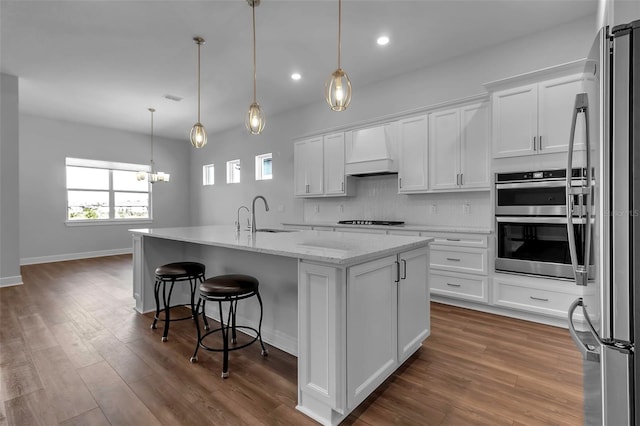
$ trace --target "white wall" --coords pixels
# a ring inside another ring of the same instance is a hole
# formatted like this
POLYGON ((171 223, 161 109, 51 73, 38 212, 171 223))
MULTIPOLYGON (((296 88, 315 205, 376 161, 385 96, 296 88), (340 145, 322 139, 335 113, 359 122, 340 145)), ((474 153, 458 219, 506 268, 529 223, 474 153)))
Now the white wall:
POLYGON ((153 222, 142 225, 120 225, 66 226, 65 158, 70 157, 144 164, 149 164, 150 139, 148 134, 140 134, 26 115, 21 115, 20 126, 20 255, 22 264, 59 260, 131 250, 131 235, 127 230, 134 227, 147 227, 184 226, 189 225, 189 143, 154 137, 154 159, 157 170, 171 174, 171 182, 153 184, 152 191, 153 222))
POLYGON ((19 259, 20 241, 18 227, 20 217, 18 205, 19 201, 18 183, 19 179, 18 161, 19 157, 19 81, 17 77, 5 74, 0 74, 0 286, 20 284, 22 282, 19 259))
MULTIPOLYGON (((395 179, 385 178, 374 181, 358 180, 357 197, 305 201, 293 198, 293 140, 302 136, 342 127, 388 115, 484 93, 483 83, 552 66, 586 57, 596 33, 596 15, 535 35, 519 39, 470 55, 459 57, 436 66, 415 71, 375 85, 360 87, 355 80, 352 103, 347 111, 341 113, 331 112, 322 99, 323 82, 318 82, 318 101, 305 107, 275 116, 268 116, 265 130, 261 136, 250 136, 243 128, 243 117, 238 117, 238 126, 232 130, 210 136, 209 145, 201 150, 191 150, 193 197, 192 224, 231 224, 235 219, 237 206, 248 205, 255 194, 262 194, 269 200, 271 212, 258 212, 259 225, 273 226, 285 222, 334 220, 341 203, 354 215, 369 213, 381 216, 372 219, 404 218, 407 222, 419 224, 446 224, 459 218, 442 213, 454 212, 461 199, 470 201, 472 213, 463 224, 469 226, 491 226, 489 194, 463 194, 455 198, 444 195, 397 195, 395 179), (274 180, 255 183, 253 176, 253 156, 267 152, 273 152, 274 180), (242 165, 242 183, 230 185, 225 183, 225 161, 240 157, 242 165), (216 164, 216 186, 203 188, 201 184, 201 165, 212 162, 216 164), (369 193, 374 188, 378 188, 376 210, 372 213, 369 193), (309 215, 310 205, 320 204, 320 214, 309 215), (440 215, 430 215, 430 206, 435 202, 439 207, 440 215)), ((269 105, 262 105, 268 114, 269 105)))

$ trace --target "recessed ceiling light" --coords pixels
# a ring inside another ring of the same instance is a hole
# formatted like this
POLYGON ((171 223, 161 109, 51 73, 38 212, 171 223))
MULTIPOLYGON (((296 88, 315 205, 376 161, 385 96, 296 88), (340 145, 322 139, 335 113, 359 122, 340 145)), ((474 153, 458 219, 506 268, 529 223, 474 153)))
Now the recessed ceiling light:
POLYGON ((301 74, 296 72, 291 74, 291 78, 292 80, 296 80, 296 81, 301 79, 301 74))
POLYGON ((378 36, 377 43, 378 45, 383 46, 388 44, 390 40, 388 36, 380 36, 379 38, 378 36))

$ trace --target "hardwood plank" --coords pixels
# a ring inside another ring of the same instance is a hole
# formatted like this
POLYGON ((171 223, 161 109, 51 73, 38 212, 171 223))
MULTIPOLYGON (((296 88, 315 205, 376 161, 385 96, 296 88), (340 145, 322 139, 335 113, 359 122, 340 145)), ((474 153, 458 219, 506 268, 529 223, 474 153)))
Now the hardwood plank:
POLYGON ((102 412, 100 408, 96 408, 69 419, 59 424, 62 426, 111 426, 111 423, 107 419, 102 412))
POLYGON ((42 383, 33 362, 30 359, 26 362, 15 365, 11 365, 7 367, 1 367, 0 372, 0 393, 5 402, 26 394, 43 389, 42 383))
POLYGON ((46 350, 34 352, 33 359, 44 387, 47 397, 59 422, 69 419, 98 406, 92 396, 63 350, 58 346, 46 350))
POLYGON ((109 365, 104 361, 79 369, 80 375, 110 423, 115 424, 162 425, 152 413, 109 365))
POLYGON ((49 426, 52 424, 58 424, 55 421, 56 416, 52 406, 49 403, 46 393, 44 389, 40 389, 33 392, 21 395, 5 402, 7 421, 9 425, 49 426))
POLYGON ((67 323, 59 324, 52 326, 51 329, 59 345, 65 353, 73 365, 77 368, 83 367, 104 360, 95 348, 78 334, 75 328, 71 323, 67 323))

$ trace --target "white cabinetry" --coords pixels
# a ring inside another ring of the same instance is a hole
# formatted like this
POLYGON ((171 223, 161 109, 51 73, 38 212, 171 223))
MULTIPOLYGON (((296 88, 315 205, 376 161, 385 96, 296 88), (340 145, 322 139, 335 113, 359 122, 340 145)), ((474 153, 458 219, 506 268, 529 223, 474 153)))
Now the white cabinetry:
POLYGON ((429 113, 429 161, 430 185, 432 190, 442 190, 480 188, 489 188, 489 105, 486 101, 435 112, 429 113))
MULTIPOLYGON (((585 92, 584 74, 579 73, 497 91, 492 94, 492 102, 493 156, 497 158, 550 153, 567 151, 575 99, 576 94, 585 92)), ((585 127, 578 125, 575 144, 578 149, 584 147, 584 131, 579 131, 585 127)))
POLYGON ((294 192, 296 196, 303 197, 342 196, 348 195, 347 183, 345 173, 345 133, 341 132, 298 141, 294 145, 294 192))
POLYGON ((404 119, 399 121, 399 161, 398 192, 402 193, 423 192, 428 190, 428 117, 426 115, 404 119))
POLYGON ((294 190, 296 196, 305 196, 322 195, 324 179, 323 178, 323 138, 320 136, 297 142, 294 145, 294 173, 295 181, 294 190))
POLYGON ((431 294, 451 298, 468 300, 477 302, 488 303, 488 259, 487 236, 471 234, 439 234, 421 233, 425 236, 432 236, 436 239, 431 245, 429 280, 431 284, 431 294))
POLYGON ((349 268, 347 290, 347 405, 350 410, 358 405, 394 371, 396 367, 417 350, 430 332, 429 287, 427 279, 428 249, 422 248, 377 260, 349 268))
POLYGON ((583 296, 583 290, 570 281, 504 274, 495 274, 493 280, 493 304, 522 311, 530 312, 552 317, 565 319, 570 305, 576 298, 583 296))

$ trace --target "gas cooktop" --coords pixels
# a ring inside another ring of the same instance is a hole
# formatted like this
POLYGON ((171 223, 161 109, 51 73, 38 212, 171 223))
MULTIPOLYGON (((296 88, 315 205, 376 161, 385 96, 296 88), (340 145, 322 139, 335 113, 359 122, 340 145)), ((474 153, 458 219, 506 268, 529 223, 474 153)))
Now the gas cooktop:
POLYGON ((341 220, 337 222, 340 224, 363 225, 376 225, 393 226, 404 225, 404 221, 400 221, 378 220, 341 220))

